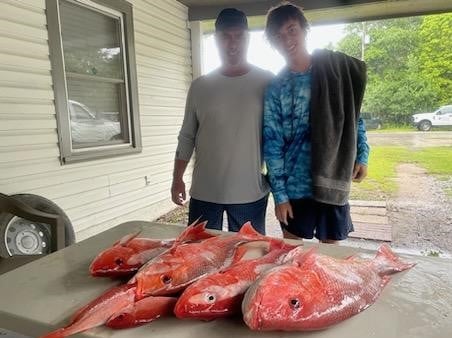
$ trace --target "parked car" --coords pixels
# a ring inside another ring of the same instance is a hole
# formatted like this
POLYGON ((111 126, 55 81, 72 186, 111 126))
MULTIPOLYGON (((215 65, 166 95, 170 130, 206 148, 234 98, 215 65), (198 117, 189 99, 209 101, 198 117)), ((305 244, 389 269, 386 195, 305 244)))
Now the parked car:
POLYGON ((421 113, 413 115, 413 124, 421 131, 429 131, 434 126, 452 126, 452 105, 446 105, 441 107, 435 111, 431 113, 421 113))
POLYGON ((366 130, 375 129, 381 129, 382 127, 382 123, 380 119, 376 117, 375 117, 370 113, 365 112, 361 112, 360 116, 364 121, 366 128, 366 130))
POLYGON ((98 117, 92 110, 85 105, 77 101, 69 100, 69 109, 71 121, 71 136, 74 144, 103 142, 111 140, 120 139, 121 137, 121 129, 120 122, 107 119, 102 113, 102 117, 98 117))

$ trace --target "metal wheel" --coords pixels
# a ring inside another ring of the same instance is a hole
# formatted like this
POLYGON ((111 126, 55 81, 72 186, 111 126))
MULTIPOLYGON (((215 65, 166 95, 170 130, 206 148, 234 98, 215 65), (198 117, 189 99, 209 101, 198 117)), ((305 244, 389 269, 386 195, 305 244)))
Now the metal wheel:
POLYGON ((3 235, 2 239, 7 252, 9 256, 18 255, 29 255, 46 254, 50 252, 50 243, 51 235, 49 225, 35 222, 31 222, 22 218, 15 216, 14 215, 6 225, 4 231, 2 231, 3 235))
POLYGON ((432 126, 431 122, 427 120, 424 120, 419 123, 418 128, 421 131, 428 131, 430 130, 432 126))
MULTIPOLYGON (((16 255, 33 255, 50 253, 51 247, 51 230, 48 224, 33 222, 5 212, 0 212, 0 257, 7 258, 16 255)), ((65 246, 72 245, 75 241, 75 234, 70 220, 61 208, 51 201, 38 195, 30 194, 18 194, 10 196, 38 210, 54 214, 61 215, 65 230, 65 246)))

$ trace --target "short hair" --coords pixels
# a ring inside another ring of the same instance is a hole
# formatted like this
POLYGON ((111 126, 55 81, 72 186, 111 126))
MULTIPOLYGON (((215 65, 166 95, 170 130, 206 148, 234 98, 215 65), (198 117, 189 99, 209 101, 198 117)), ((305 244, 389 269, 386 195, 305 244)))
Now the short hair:
POLYGON ((295 20, 299 22, 301 28, 305 29, 309 29, 309 24, 303 12, 302 8, 293 4, 289 2, 284 1, 279 5, 270 9, 267 14, 267 20, 265 30, 265 34, 268 40, 272 41, 273 36, 275 36, 286 22, 290 20, 295 20))
POLYGON ((244 12, 239 10, 235 8, 225 8, 219 13, 215 22, 215 28, 216 32, 225 30, 225 29, 238 27, 247 30, 248 28, 248 23, 247 18, 244 12))

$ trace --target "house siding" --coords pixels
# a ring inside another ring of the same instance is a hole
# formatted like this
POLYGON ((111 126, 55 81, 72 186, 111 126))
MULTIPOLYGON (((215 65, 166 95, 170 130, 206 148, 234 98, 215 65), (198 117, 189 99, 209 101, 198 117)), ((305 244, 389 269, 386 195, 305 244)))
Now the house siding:
POLYGON ((78 241, 123 222, 131 220, 152 220, 172 208, 169 192, 171 182, 174 151, 176 147, 178 130, 183 118, 185 96, 192 78, 190 33, 187 27, 188 12, 186 7, 176 1, 168 0, 131 0, 133 7, 140 115, 143 150, 140 154, 123 156, 64 165, 60 165, 57 129, 45 13, 45 0, 1 0, 0 5, 0 192, 8 194, 23 193, 38 194, 55 202, 67 213, 74 227, 78 241))

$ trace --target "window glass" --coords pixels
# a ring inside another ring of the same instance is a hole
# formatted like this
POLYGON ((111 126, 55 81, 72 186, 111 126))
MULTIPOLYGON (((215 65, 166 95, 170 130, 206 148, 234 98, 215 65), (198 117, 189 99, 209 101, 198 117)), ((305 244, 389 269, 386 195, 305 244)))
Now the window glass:
POLYGON ((68 106, 72 148, 77 149, 130 142, 128 130, 129 118, 126 91, 126 82, 123 57, 121 17, 102 12, 94 8, 89 8, 79 4, 64 0, 60 2, 61 29, 68 101, 68 106))

